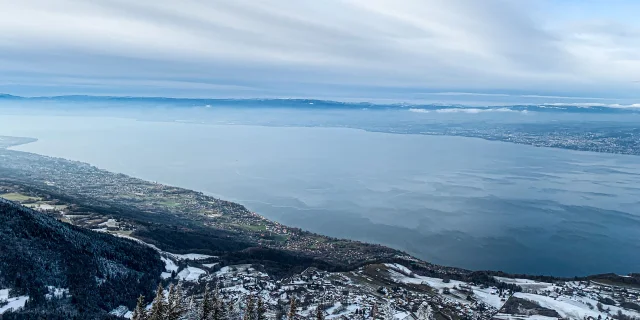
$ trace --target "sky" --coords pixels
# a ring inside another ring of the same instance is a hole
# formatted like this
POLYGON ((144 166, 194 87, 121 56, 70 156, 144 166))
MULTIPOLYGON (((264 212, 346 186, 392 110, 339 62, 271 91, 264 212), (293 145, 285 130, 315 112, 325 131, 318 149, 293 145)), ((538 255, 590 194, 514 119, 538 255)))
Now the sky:
POLYGON ((264 0, 91 0, 0 0, 0 92, 28 96, 75 94, 188 97, 303 97, 363 100, 477 99, 499 98, 559 101, 599 101, 633 103, 640 101, 640 22, 634 16, 640 12, 640 0, 264 0))

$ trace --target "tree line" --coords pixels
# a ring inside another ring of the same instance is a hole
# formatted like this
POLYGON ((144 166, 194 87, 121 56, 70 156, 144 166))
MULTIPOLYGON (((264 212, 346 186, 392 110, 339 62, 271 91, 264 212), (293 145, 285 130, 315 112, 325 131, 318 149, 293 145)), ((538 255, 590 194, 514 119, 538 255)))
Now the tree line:
MULTIPOLYGON (((254 320, 281 319, 285 316, 287 320, 302 319, 297 310, 297 300, 292 297, 289 304, 289 309, 286 315, 278 314, 274 316, 267 314, 268 309, 266 303, 260 296, 251 294, 245 297, 244 301, 235 302, 231 300, 227 301, 223 298, 218 287, 211 291, 207 284, 200 300, 195 295, 189 296, 185 295, 181 284, 169 286, 168 292, 159 284, 150 308, 146 307, 145 297, 141 295, 138 299, 131 320, 254 320)), ((319 320, 324 320, 324 312, 319 306, 312 318, 319 320)))

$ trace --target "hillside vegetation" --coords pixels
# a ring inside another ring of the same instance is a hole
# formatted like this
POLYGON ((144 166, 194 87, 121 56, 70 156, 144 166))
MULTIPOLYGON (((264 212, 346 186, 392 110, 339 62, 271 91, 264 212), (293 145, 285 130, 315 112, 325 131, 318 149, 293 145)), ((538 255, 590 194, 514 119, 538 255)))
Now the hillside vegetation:
POLYGON ((11 289, 11 296, 28 296, 27 308, 13 312, 4 312, 2 319, 47 319, 94 318, 107 317, 108 311, 120 305, 130 306, 140 293, 152 291, 159 280, 164 265, 156 251, 151 248, 132 241, 84 229, 60 222, 50 216, 17 205, 7 201, 0 200, 0 273, 0 289, 11 289))

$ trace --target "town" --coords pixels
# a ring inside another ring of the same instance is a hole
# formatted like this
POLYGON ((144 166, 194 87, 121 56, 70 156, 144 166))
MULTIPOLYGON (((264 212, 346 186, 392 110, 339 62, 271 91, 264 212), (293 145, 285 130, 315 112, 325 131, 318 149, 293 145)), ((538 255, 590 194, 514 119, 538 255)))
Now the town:
MULTIPOLYGON (((268 319, 283 319, 287 314, 292 300, 296 301, 296 313, 300 319, 316 318, 317 310, 321 310, 324 319, 544 319, 640 319, 640 287, 626 287, 585 280, 548 282, 518 278, 494 277, 499 286, 493 286, 444 278, 422 276, 400 263, 371 264, 346 272, 331 272, 310 268, 289 277, 277 279, 264 272, 259 264, 223 265, 216 257, 199 255, 175 255, 161 251, 167 269, 163 276, 166 285, 179 283, 189 294, 198 296, 206 285, 217 288, 222 298, 236 310, 244 310, 248 297, 258 297, 265 302, 268 319)), ((132 312, 124 307, 112 311, 121 316, 130 317, 132 312)))

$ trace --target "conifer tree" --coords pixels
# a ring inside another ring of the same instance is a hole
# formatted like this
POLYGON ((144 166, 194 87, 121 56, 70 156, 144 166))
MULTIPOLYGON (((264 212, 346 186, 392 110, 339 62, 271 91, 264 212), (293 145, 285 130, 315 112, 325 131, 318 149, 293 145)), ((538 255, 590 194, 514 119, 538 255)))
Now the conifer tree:
POLYGON ((257 300, 256 313, 256 320, 266 320, 266 306, 263 300, 262 300, 259 296, 257 300))
POLYGON ((244 313, 243 320, 255 320, 255 305, 254 300, 252 295, 247 296, 247 301, 244 313))
POLYGON ((186 310, 184 303, 184 298, 182 290, 182 286, 179 282, 178 285, 170 287, 167 305, 166 320, 180 320, 183 315, 185 314, 186 310))
POLYGON ((425 302, 419 307, 419 308, 416 315, 417 315, 418 320, 429 320, 433 319, 433 313, 431 308, 429 304, 425 302))
POLYGON ((394 318, 394 309, 390 301, 387 301, 387 302, 384 308, 384 319, 389 320, 395 319, 394 318))
POLYGON ((237 304, 232 301, 230 301, 227 308, 227 319, 232 320, 239 320, 240 318, 239 308, 235 305, 237 304))
POLYGON ((378 309, 377 304, 374 304, 372 307, 371 312, 371 316, 370 318, 375 320, 378 316, 378 309))
POLYGON ((142 295, 140 295, 137 301, 137 303, 136 307, 133 312, 132 319, 133 320, 145 320, 149 317, 145 308, 144 298, 146 298, 142 295))
POLYGON ((212 309, 210 319, 215 320, 221 320, 219 292, 217 286, 216 288, 210 296, 211 296, 210 300, 210 304, 212 309))
POLYGON ((149 315, 148 320, 165 320, 166 312, 166 304, 164 300, 164 290, 161 283, 159 284, 156 292, 156 296, 154 299, 152 308, 149 315))
POLYGON ((290 320, 294 320, 297 314, 297 308, 296 301, 295 297, 291 297, 290 306, 290 308, 288 314, 288 319, 290 320))
POLYGON ((217 316, 219 320, 225 320, 229 319, 229 314, 227 308, 227 306, 222 299, 219 299, 218 301, 217 316))
POLYGON ((324 312, 320 307, 319 305, 316 309, 316 319, 319 320, 324 320, 324 312))
POLYGON ((208 284, 207 284, 204 291, 203 300, 201 305, 199 319, 202 320, 208 320, 212 317, 213 311, 213 306, 211 303, 211 295, 210 293, 208 284))
POLYGON ((216 286, 215 296, 217 301, 215 309, 216 311, 216 319, 219 320, 228 320, 229 318, 229 314, 228 312, 226 303, 224 302, 224 298, 220 293, 219 288, 220 287, 216 286))
POLYGON ((188 301, 186 308, 187 310, 185 316, 185 320, 200 320, 199 316, 199 312, 200 310, 198 305, 195 300, 195 296, 191 296, 188 301))

